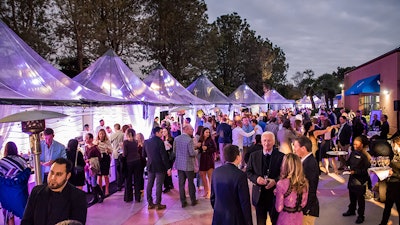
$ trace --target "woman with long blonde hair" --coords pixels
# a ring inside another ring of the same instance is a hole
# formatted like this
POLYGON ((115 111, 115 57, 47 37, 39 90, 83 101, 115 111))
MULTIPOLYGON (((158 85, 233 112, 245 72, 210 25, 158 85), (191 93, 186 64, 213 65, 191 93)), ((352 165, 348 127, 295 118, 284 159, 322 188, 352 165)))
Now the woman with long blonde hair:
POLYGON ((283 225, 287 224, 296 225, 302 225, 302 220, 303 214, 302 210, 305 206, 307 202, 308 194, 308 182, 304 175, 303 170, 302 164, 300 158, 296 155, 292 153, 288 153, 284 158, 282 163, 280 180, 277 183, 276 188, 274 192, 276 197, 276 203, 275 205, 276 209, 279 214, 277 225, 283 225))

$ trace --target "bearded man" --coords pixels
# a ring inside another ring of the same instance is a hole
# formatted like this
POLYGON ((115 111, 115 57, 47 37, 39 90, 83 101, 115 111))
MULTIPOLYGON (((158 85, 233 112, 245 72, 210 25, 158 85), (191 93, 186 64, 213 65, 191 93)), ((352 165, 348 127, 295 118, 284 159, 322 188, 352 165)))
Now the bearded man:
POLYGON ((72 164, 68 159, 62 158, 56 158, 54 161, 50 169, 47 179, 47 184, 39 185, 34 187, 28 200, 23 217, 21 221, 21 225, 52 225, 65 220, 76 220, 84 224, 86 223, 87 209, 87 205, 85 193, 67 182, 71 175, 72 164))

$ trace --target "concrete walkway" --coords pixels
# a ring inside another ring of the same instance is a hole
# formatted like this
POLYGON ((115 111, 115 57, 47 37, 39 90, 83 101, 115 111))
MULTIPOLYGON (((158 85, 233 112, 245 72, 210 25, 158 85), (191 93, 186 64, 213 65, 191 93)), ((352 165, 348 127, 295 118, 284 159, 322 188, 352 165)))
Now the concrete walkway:
MULTIPOLYGON (((163 224, 192 225, 207 225, 211 224, 213 212, 209 200, 199 197, 199 204, 195 206, 188 206, 182 209, 179 198, 176 170, 173 176, 175 188, 168 193, 163 195, 162 203, 167 205, 166 210, 148 210, 146 200, 139 203, 127 203, 123 202, 123 192, 119 192, 109 197, 101 204, 97 204, 89 208, 87 223, 89 225, 95 225, 146 224, 165 225, 163 224)), ((349 203, 347 187, 347 175, 321 174, 318 192, 320 204, 320 217, 316 219, 316 224, 323 225, 342 225, 355 224, 356 216, 348 217, 343 217, 341 214, 346 211, 349 203)), ((366 218, 363 224, 368 225, 378 225, 382 215, 384 205, 372 199, 366 201, 366 218)), ((393 224, 398 224, 399 218, 396 210, 392 210, 392 216, 393 224)), ((253 222, 255 225, 255 212, 253 207, 253 222)), ((202 196, 201 190, 197 196, 202 196)))

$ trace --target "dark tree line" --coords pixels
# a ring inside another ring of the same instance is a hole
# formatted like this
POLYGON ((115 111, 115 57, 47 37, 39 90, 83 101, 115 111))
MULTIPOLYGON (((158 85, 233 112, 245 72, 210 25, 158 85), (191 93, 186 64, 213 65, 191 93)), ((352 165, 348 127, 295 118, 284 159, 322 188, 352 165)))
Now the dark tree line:
MULTIPOLYGON (((236 13, 222 15, 210 24, 208 21, 207 6, 203 0, 76 0, 3 0, 0 4, 0 18, 39 54, 52 63, 59 66, 63 72, 73 78, 109 49, 113 49, 128 66, 141 65, 142 72, 146 74, 160 63, 180 82, 186 87, 200 75, 205 74, 222 91, 228 95, 244 82, 260 95, 267 89, 276 89, 286 97, 294 99, 296 95, 292 84, 287 82, 286 75, 288 68, 284 51, 266 38, 258 36, 248 23, 236 13)), ((307 86, 312 86, 310 83, 313 77, 306 77, 305 81, 299 81, 299 90, 307 86)), ((341 80, 339 67, 338 74, 331 75, 341 80)))

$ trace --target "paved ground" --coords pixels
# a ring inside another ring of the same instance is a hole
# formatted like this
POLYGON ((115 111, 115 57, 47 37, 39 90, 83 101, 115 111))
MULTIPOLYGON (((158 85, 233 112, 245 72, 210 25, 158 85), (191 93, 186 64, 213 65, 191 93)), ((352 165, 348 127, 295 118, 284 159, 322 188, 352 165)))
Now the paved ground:
MULTIPOLYGON (((179 199, 176 171, 174 171, 173 179, 175 184, 175 189, 168 193, 163 195, 163 204, 167 205, 167 209, 159 211, 147 209, 147 203, 145 200, 139 203, 125 203, 123 200, 123 192, 118 192, 109 197, 101 204, 96 204, 88 209, 87 225, 127 225, 132 224, 145 225, 149 224, 162 225, 168 224, 185 225, 207 225, 211 224, 213 212, 209 200, 199 197, 199 204, 195 206, 189 206, 182 209, 179 199)), ((348 194, 346 186, 347 182, 347 175, 341 176, 333 174, 326 175, 324 174, 320 176, 320 182, 318 191, 318 195, 320 202, 320 217, 316 219, 316 224, 323 225, 342 225, 355 224, 356 216, 348 217, 342 217, 341 214, 347 210, 348 201, 348 194)), ((383 204, 372 199, 366 202, 366 216, 365 225, 378 225, 382 216, 383 208, 383 204)), ((393 224, 398 224, 399 218, 396 210, 392 210, 392 216, 393 224)), ((253 223, 255 216, 254 207, 253 209, 253 223)), ((197 195, 202 196, 202 190, 197 195)))

